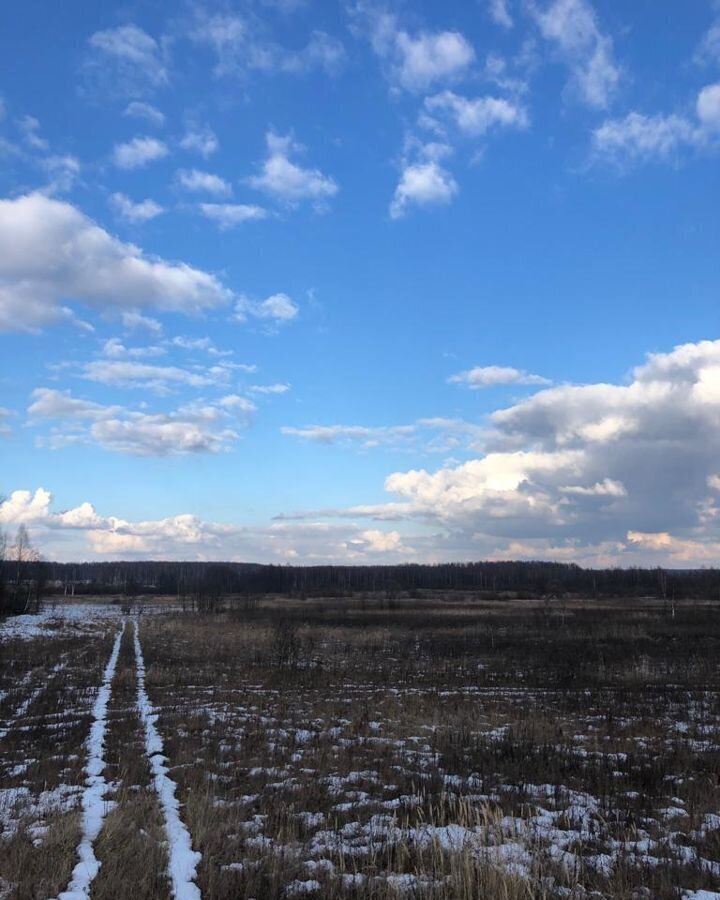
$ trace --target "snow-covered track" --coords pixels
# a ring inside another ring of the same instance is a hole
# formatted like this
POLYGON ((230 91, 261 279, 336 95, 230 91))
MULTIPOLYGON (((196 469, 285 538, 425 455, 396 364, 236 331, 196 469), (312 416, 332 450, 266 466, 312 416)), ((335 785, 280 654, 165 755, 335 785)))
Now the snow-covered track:
POLYGON ((100 863, 95 854, 93 845, 100 832, 108 807, 104 797, 109 787, 103 775, 106 765, 104 755, 107 726, 107 710, 111 692, 111 686, 116 668, 126 623, 123 621, 122 626, 116 635, 112 650, 103 674, 103 679, 93 707, 93 721, 87 742, 88 757, 85 769, 87 775, 86 786, 82 796, 82 835, 77 850, 79 860, 74 868, 68 888, 59 895, 58 900, 84 900, 90 896, 90 888, 100 868, 100 863))
POLYGON ((155 789, 160 801, 168 844, 168 874, 175 900, 201 900, 201 891, 195 882, 197 875, 197 867, 202 858, 200 853, 192 849, 191 837, 180 816, 178 799, 175 795, 176 783, 168 776, 167 759, 163 753, 163 742, 156 727, 157 715, 146 691, 145 682, 145 666, 140 640, 138 623, 136 618, 133 623, 136 665, 138 713, 144 728, 146 751, 155 789))

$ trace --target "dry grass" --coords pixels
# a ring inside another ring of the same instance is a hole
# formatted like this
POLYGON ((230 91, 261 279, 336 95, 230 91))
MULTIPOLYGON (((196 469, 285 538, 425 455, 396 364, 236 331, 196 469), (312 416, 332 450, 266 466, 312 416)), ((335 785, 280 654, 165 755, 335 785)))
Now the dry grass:
MULTIPOLYGON (((720 887, 720 843, 717 839, 720 807, 720 610, 708 605, 679 604, 673 618, 658 604, 497 602, 425 597, 391 602, 374 598, 289 602, 270 598, 206 618, 181 613, 142 617, 141 631, 148 692, 160 715, 158 723, 193 844, 203 855, 197 878, 205 898, 275 900, 295 896, 334 898, 487 898, 595 897, 678 899, 681 890, 720 887)), ((134 660, 128 632, 123 642, 110 705, 106 778, 117 785, 96 851, 103 864, 92 897, 165 898, 167 894, 162 828, 136 713, 134 660)), ((81 740, 88 731, 87 708, 109 650, 109 638, 86 639, 85 651, 93 649, 84 676, 70 668, 64 693, 34 702, 35 728, 12 734, 12 757, 36 755, 54 785, 83 766, 81 740), (50 750, 52 713, 41 704, 51 699, 67 712, 66 760, 50 750)), ((11 701, 19 702, 41 671, 28 648, 17 647, 16 671, 32 673, 11 701)), ((74 852, 74 831, 52 866, 67 871, 74 852)), ((48 896, 28 881, 15 896, 48 896)), ((30 769, 14 783, 40 787, 30 769)), ((0 864, 2 877, 15 882, 19 869, 0 864)), ((73 648, 58 645, 48 651, 52 661, 73 648)), ((2 847, 21 846, 17 835, 2 847)))

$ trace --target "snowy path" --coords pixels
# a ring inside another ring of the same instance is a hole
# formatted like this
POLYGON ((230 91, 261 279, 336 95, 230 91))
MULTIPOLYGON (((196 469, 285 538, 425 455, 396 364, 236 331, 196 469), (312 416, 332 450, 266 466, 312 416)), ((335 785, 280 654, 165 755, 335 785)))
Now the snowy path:
POLYGON ((175 900, 200 900, 201 893, 195 881, 197 867, 202 857, 200 853, 192 849, 191 837, 179 814, 179 803, 175 795, 175 784, 168 775, 167 760, 163 753, 163 743, 156 726, 157 716, 147 694, 145 686, 145 667, 139 635, 138 621, 134 620, 134 641, 138 690, 137 697, 138 712, 145 731, 145 747, 156 791, 159 797, 164 819, 165 830, 168 841, 168 871, 175 900))
POLYGON ((75 866, 68 889, 60 894, 58 900, 84 900, 89 897, 90 887, 100 868, 100 864, 94 853, 93 844, 101 829, 108 805, 103 798, 109 787, 103 774, 105 768, 104 745, 107 727, 107 709, 111 691, 111 685, 117 664, 122 636, 125 630, 124 621, 114 643, 93 708, 93 721, 87 743, 88 751, 86 786, 82 796, 82 837, 77 849, 79 861, 75 866))

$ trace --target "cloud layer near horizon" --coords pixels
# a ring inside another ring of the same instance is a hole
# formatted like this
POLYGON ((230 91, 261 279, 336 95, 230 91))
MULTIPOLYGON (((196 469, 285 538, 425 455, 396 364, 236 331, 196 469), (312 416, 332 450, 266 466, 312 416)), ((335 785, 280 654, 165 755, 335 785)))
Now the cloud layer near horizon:
POLYGON ((417 469, 391 473, 384 486, 399 502, 295 513, 279 512, 276 522, 263 529, 206 522, 188 514, 135 523, 98 515, 89 502, 65 513, 51 513, 48 491, 15 491, 0 508, 0 522, 11 528, 22 522, 52 537, 70 529, 87 537, 86 554, 103 555, 275 559, 357 561, 379 555, 384 559, 499 558, 551 557, 598 564, 660 561, 683 565, 706 564, 718 558, 720 543, 720 340, 681 345, 668 353, 651 354, 625 384, 563 385, 544 389, 490 415, 482 457, 430 471, 417 469), (367 519, 395 522, 392 532, 360 524, 367 519))

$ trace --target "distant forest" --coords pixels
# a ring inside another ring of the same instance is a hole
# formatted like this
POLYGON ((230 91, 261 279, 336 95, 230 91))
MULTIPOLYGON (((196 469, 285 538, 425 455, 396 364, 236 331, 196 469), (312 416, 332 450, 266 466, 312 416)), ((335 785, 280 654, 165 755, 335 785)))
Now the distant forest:
POLYGON ((490 597, 494 595, 509 597, 551 596, 697 598, 720 600, 720 569, 696 569, 692 570, 629 568, 588 569, 572 564, 518 561, 360 566, 294 566, 241 563, 136 561, 79 563, 35 562, 26 574, 42 584, 42 594, 147 594, 191 597, 228 595, 253 596, 268 594, 302 597, 340 596, 354 594, 382 594, 388 597, 419 596, 421 592, 462 592, 490 597))

